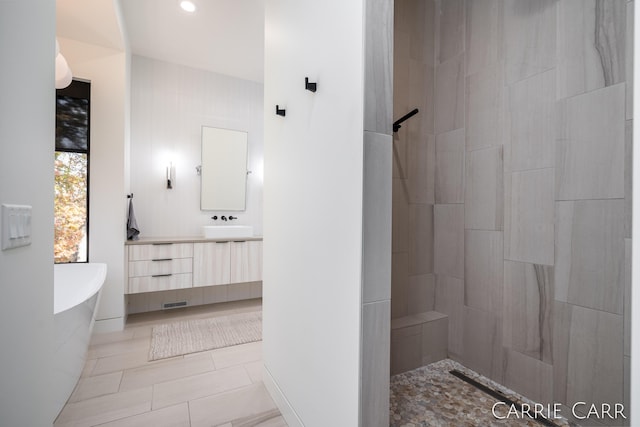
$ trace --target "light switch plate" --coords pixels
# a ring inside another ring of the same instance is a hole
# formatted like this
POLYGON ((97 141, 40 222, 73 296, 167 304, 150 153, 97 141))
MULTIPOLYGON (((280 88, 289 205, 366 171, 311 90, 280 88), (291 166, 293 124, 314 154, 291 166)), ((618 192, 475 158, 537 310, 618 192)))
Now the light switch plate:
POLYGON ((32 207, 27 205, 22 205, 2 204, 1 208, 2 224, 2 250, 10 249, 30 245, 31 243, 31 221, 32 207))

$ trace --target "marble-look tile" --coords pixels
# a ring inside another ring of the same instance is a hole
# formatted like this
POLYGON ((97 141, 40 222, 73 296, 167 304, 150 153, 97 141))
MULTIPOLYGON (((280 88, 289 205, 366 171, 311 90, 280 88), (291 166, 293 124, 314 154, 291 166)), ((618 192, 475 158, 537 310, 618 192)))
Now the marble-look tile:
POLYGON ((554 212, 555 208, 554 195, 554 168, 549 168, 511 173, 511 190, 505 223, 505 259, 547 265, 554 265, 554 212))
POLYGON ((553 403, 553 366, 509 349, 505 349, 504 354, 504 385, 509 388, 539 403, 546 404, 553 403))
POLYGON ((466 152, 465 197, 464 215, 465 219, 465 229, 500 230, 503 228, 503 169, 502 146, 485 149, 466 152))
POLYGON ((633 119, 633 92, 634 80, 633 76, 634 38, 634 2, 632 1, 627 3, 626 12, 626 41, 625 64, 626 68, 625 72, 626 92, 626 119, 629 120, 633 119))
POLYGON ((459 54, 438 65, 436 69, 435 100, 436 109, 435 114, 435 130, 436 134, 445 132, 460 128, 464 126, 464 100, 465 84, 464 61, 464 54, 459 54))
POLYGON ((503 270, 503 232, 497 231, 465 230, 464 256, 465 270, 464 276, 465 280, 464 295, 465 305, 501 316, 502 312, 503 270))
POLYGON ((189 410, 187 402, 181 404, 164 408, 159 410, 155 410, 138 415, 117 420, 112 422, 100 425, 100 427, 138 427, 143 426, 166 427, 190 427, 189 410))
POLYGON ((632 283, 632 239, 625 239, 625 265, 624 288, 624 304, 623 308, 624 330, 624 356, 631 356, 631 301, 632 293, 631 295, 632 283))
POLYGON ((437 135, 435 145, 435 154, 436 160, 435 171, 435 200, 437 204, 456 203, 464 203, 464 181, 465 159, 465 128, 455 130, 437 135))
MULTIPOLYGON (((394 2, 395 4, 394 14, 395 28, 395 34, 397 35, 399 31, 407 33, 411 39, 411 43, 406 45, 411 58, 429 65, 434 65, 435 57, 435 30, 435 0, 399 0, 394 2)), ((399 46, 396 42, 395 47, 399 46)))
POLYGON ((469 368, 498 382, 502 383, 503 379, 503 358, 502 339, 501 322, 498 316, 479 310, 464 306, 464 353, 463 364, 469 368))
POLYGON ((554 0, 505 0, 504 6, 505 56, 506 82, 510 84, 554 67, 556 59, 556 6, 558 2, 554 0))
POLYGON ((404 126, 399 129, 399 131, 393 134, 393 154, 392 177, 395 179, 406 179, 408 176, 408 150, 410 139, 409 130, 409 126, 404 126))
POLYGON ((408 199, 409 203, 433 204, 435 200, 435 176, 436 170, 435 139, 434 135, 430 135, 425 138, 414 138, 410 140, 408 144, 407 175, 407 183, 408 199))
POLYGON ((558 3, 557 48, 558 98, 565 98, 622 82, 625 80, 625 72, 626 4, 617 0, 563 0, 558 3))
POLYGON ((502 26, 502 20, 503 0, 474 0, 466 2, 466 69, 467 75, 473 74, 497 63, 502 59, 502 35, 503 31, 502 26))
POLYGON ((408 271, 409 275, 416 275, 428 273, 433 273, 433 268, 434 234, 433 205, 413 204, 409 206, 409 228, 410 232, 409 263, 408 271))
POLYGON ((466 150, 472 150, 503 145, 504 111, 504 100, 505 96, 504 79, 501 64, 496 64, 466 77, 466 116, 465 120, 466 130, 466 150))
POLYGON ((623 400, 624 408, 626 408, 625 413, 627 419, 622 422, 622 426, 629 426, 629 413, 632 407, 631 406, 630 386, 631 380, 631 360, 629 356, 625 356, 623 362, 623 370, 624 374, 623 376, 624 380, 623 387, 623 400))
POLYGON ((608 312, 622 314, 622 302, 624 291, 624 233, 623 226, 624 200, 588 200, 572 202, 557 202, 556 221, 556 257, 554 281, 556 299, 578 305, 608 312))
POLYGON ((557 200, 624 198, 625 113, 624 115, 625 89, 624 84, 618 84, 564 100, 559 103, 559 113, 557 117, 556 172, 557 200))
POLYGON ((553 357, 554 375, 553 394, 555 402, 567 402, 567 398, 568 358, 570 342, 570 331, 572 320, 572 305, 558 300, 553 300, 553 319, 552 323, 553 333, 552 353, 553 357))
POLYGON ((259 383, 229 392, 206 397, 190 401, 189 405, 191 424, 192 427, 207 427, 220 425, 233 420, 270 411, 277 408, 263 384, 259 383))
POLYGON ((393 12, 394 6, 392 0, 365 0, 365 93, 364 130, 391 135, 393 104, 393 64, 392 60, 393 42, 393 12))
POLYGON ((392 137, 376 133, 364 132, 364 155, 363 226, 363 302, 369 302, 390 299, 391 266, 392 202, 392 181, 391 177, 392 153, 392 137))
POLYGON ((463 52, 464 46, 464 40, 465 18, 464 14, 465 8, 465 0, 448 0, 437 2, 439 9, 439 24, 437 28, 439 28, 439 39, 438 54, 439 62, 441 63, 463 52))
POLYGON ((422 343, 421 352, 421 365, 426 365, 447 358, 448 354, 448 317, 444 317, 439 319, 428 322, 422 324, 422 334, 421 339, 422 343))
MULTIPOLYGON (((410 110, 409 105, 410 84, 409 83, 409 72, 410 56, 409 51, 411 43, 410 35, 407 28, 397 22, 400 15, 396 12, 395 14, 396 21, 394 33, 394 42, 393 59, 394 63, 393 76, 393 112, 394 118, 399 116, 400 112, 410 110)), ((398 10, 400 2, 396 2, 396 10, 398 10)))
POLYGON ((409 214, 408 191, 407 181, 403 179, 393 179, 392 184, 392 252, 407 252, 409 249, 409 214))
POLYGON ((571 306, 572 311, 569 332, 569 340, 567 360, 567 403, 571 405, 579 401, 599 404, 623 402, 623 349, 622 316, 578 306, 571 306))
POLYGON ((362 380, 361 413, 362 425, 372 426, 376 425, 385 426, 389 424, 389 413, 388 409, 389 393, 390 359, 390 327, 391 323, 390 316, 390 303, 389 300, 370 304, 364 304, 362 314, 362 368, 361 376, 362 380))
POLYGON ((553 267, 509 261, 504 261, 503 342, 504 346, 521 353, 549 364, 553 363, 552 351, 553 315, 553 267))
POLYGON ((434 133, 434 122, 435 106, 433 100, 435 77, 435 67, 432 65, 428 65, 410 58, 409 63, 409 89, 408 108, 403 111, 397 111, 398 115, 394 120, 407 113, 415 108, 419 108, 419 113, 400 126, 409 126, 415 133, 410 132, 410 137, 415 138, 424 138, 426 135, 434 133))
POLYGON ((449 204, 447 205, 434 205, 434 273, 464 279, 464 205, 458 204, 449 204))
POLYGON ((515 171, 553 167, 555 166, 555 143, 556 91, 555 70, 549 70, 518 82, 509 87, 509 125, 508 138, 511 150, 510 170, 515 171))
POLYGON ((391 294, 391 308, 392 318, 402 317, 407 315, 408 305, 408 255, 406 252, 392 253, 392 271, 391 294))
POLYGON ((421 355, 422 343, 422 326, 419 324, 413 326, 391 330, 391 358, 390 360, 391 366, 390 370, 392 375, 414 369, 422 365, 421 355))
POLYGON ((411 276, 408 278, 407 307, 407 314, 410 315, 434 310, 435 292, 435 276, 432 274, 422 274, 424 275, 411 276))
POLYGON ((625 217, 624 221, 625 231, 625 237, 631 238, 632 234, 632 226, 633 182, 633 120, 627 120, 625 123, 625 166, 625 186, 624 190, 625 194, 625 217))
POLYGON ((436 276, 435 303, 435 310, 448 316, 448 352, 450 356, 458 359, 462 359, 463 351, 464 291, 464 281, 456 278, 440 275, 436 276))

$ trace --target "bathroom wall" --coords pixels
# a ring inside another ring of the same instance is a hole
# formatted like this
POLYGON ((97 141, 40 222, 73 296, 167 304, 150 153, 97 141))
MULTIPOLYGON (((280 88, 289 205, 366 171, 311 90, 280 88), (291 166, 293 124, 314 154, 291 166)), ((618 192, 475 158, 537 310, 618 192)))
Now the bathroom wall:
POLYGON ((56 414, 49 391, 53 360, 51 356, 54 345, 53 311, 53 143, 55 136, 55 93, 54 89, 55 21, 55 4, 46 0, 0 2, 0 55, 2 59, 2 78, 0 82, 0 122, 0 203, 32 205, 32 241, 29 246, 0 251, 0 278, 3 306, 0 313, 0 339, 2 346, 0 357, 0 423, 4 426, 51 426, 56 414))
MULTIPOLYGON (((401 241, 407 225, 409 237, 425 233, 394 195, 394 213, 410 219, 394 222, 394 268, 393 297, 400 293, 400 302, 392 302, 399 316, 410 311, 409 303, 422 295, 434 297, 433 308, 449 315, 449 355, 463 364, 540 402, 561 402, 571 406, 575 401, 618 403, 628 402, 629 355, 629 316, 631 224, 631 86, 633 1, 517 0, 448 1, 423 3, 436 8, 434 25, 429 25, 430 14, 422 27, 433 30, 435 78, 425 69, 426 80, 434 82, 433 91, 409 84, 410 92, 426 93, 433 101, 435 145, 423 174, 434 174, 433 257, 420 260, 421 270, 435 273, 435 294, 427 282, 414 289, 400 271, 411 266, 411 243, 401 241), (435 162, 435 173, 428 167, 435 162)), ((416 51, 428 50, 432 39, 426 36, 424 46, 409 43, 409 80, 416 51)), ((406 8, 411 19, 418 19, 416 1, 398 0, 395 5, 406 8)), ((419 36, 411 21, 396 28, 396 35, 409 32, 410 42, 419 36)), ((400 187, 402 176, 398 169, 393 189, 400 187)), ((396 77, 396 90, 403 92, 402 79, 396 77)), ((428 185, 421 194, 428 201, 431 189, 428 185)), ((428 248, 430 235, 419 238, 428 248)), ((415 156, 407 154, 407 164, 415 156)))
POLYGON ((262 235, 263 135, 263 84, 134 55, 132 61, 131 104, 131 155, 130 174, 136 217, 142 236, 201 236, 201 226, 214 224, 211 215, 232 215, 240 218, 233 223, 254 225, 254 235, 262 235), (248 167, 252 172, 247 179, 247 206, 244 212, 200 211, 200 179, 195 168, 201 164, 201 126, 207 126, 248 131, 249 152, 248 167), (166 165, 174 163, 174 189, 166 189, 166 165))

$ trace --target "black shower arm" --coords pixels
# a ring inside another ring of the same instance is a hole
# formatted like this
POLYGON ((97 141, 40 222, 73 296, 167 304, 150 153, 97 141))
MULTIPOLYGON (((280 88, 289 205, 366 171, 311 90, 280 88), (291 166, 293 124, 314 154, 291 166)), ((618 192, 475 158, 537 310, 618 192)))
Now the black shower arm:
POLYGON ((394 133, 398 131, 401 127, 400 123, 402 123, 413 116, 419 112, 418 108, 416 108, 411 111, 403 116, 399 119, 393 123, 393 131, 394 133))

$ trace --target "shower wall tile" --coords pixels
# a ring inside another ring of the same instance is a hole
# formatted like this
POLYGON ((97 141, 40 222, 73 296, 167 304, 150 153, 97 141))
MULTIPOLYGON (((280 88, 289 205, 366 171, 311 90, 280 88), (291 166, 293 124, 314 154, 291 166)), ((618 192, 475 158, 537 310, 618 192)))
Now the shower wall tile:
POLYGON ((625 239, 625 266, 624 289, 624 304, 623 309, 624 331, 624 356, 631 356, 631 305, 632 273, 632 239, 625 239))
POLYGON ((365 88, 364 93, 365 99, 364 130, 390 135, 392 131, 393 95, 393 62, 391 61, 393 49, 393 13, 394 5, 393 0, 365 0, 365 88))
POLYGON ((625 179, 625 222, 624 220, 625 228, 625 237, 631 238, 632 232, 632 223, 633 177, 633 120, 627 120, 625 123, 625 169, 624 173, 625 179))
POLYGON ((568 365, 569 361, 568 357, 570 344, 570 330, 572 322, 573 306, 561 301, 553 300, 553 320, 552 324, 553 332, 553 340, 552 347, 554 375, 553 391, 554 401, 567 403, 567 391, 568 365))
POLYGON ((464 356, 465 366, 500 383, 503 382, 503 356, 501 322, 497 316, 480 310, 464 306, 464 356))
POLYGON ((510 174, 511 179, 509 203, 507 207, 507 215, 505 223, 505 258, 510 260, 527 262, 537 264, 554 265, 554 212, 555 208, 554 195, 554 168, 530 170, 510 174))
POLYGON ((622 402, 623 396, 623 357, 622 316, 572 305, 572 313, 569 333, 570 337, 569 341, 567 373, 567 403, 571 405, 578 401, 591 402, 597 404, 622 402))
POLYGON ((557 169, 557 200, 624 198, 625 121, 624 116, 625 94, 625 84, 618 84, 564 100, 559 103, 559 111, 557 125, 556 165, 557 169))
POLYGON ((392 182, 391 177, 392 153, 392 136, 364 131, 364 173, 363 208, 363 302, 386 300, 390 298, 391 263, 392 205, 392 182))
POLYGON ((505 92, 503 82, 503 76, 501 64, 496 64, 466 78, 466 117, 465 121, 466 131, 466 150, 472 150, 503 145, 504 111, 504 100, 505 92))
POLYGON ((409 206, 409 228, 411 231, 410 235, 409 258, 408 270, 410 275, 418 275, 433 272, 433 254, 434 228, 433 205, 413 204, 409 206))
POLYGON ((557 47, 558 97, 565 98, 622 82, 625 80, 626 4, 617 0, 563 0, 558 3, 557 47))
POLYGON ((504 346, 523 354, 549 364, 553 364, 552 349, 553 330, 552 326, 554 293, 553 282, 553 267, 519 262, 504 261, 504 304, 503 319, 504 323, 503 334, 504 346))
POLYGON ((406 180, 402 179, 393 179, 392 188, 392 252, 408 252, 409 248, 409 214, 408 191, 408 185, 406 180))
POLYGON ((464 181, 465 159, 465 135, 464 128, 440 134, 436 137, 435 142, 436 171, 435 174, 435 197, 436 203, 442 204, 449 203, 464 203, 464 181))
MULTIPOLYGON (((393 112, 394 118, 397 117, 400 111, 407 111, 409 108, 409 96, 410 92, 409 75, 410 63, 409 48, 411 41, 407 28, 396 23, 396 28, 394 35, 393 66, 393 112)), ((398 2, 396 2, 396 11, 398 8, 398 2)), ((396 22, 398 18, 398 13, 396 13, 396 22)))
POLYGON ((419 0, 399 0, 395 2, 395 21, 396 35, 398 31, 406 32, 411 38, 411 43, 407 45, 410 53, 410 58, 430 65, 434 65, 435 59, 435 33, 434 29, 435 11, 435 0, 429 0, 421 1, 419 0))
POLYGON ((503 290, 503 233, 498 231, 465 230, 465 276, 464 301, 465 305, 501 316, 502 312, 503 290))
POLYGON ((419 324, 414 326, 396 329, 391 332, 391 375, 414 369, 422 365, 422 325, 419 324))
POLYGON ((510 170, 516 171, 555 167, 555 149, 556 85, 555 70, 549 70, 518 82, 509 87, 508 110, 510 115, 508 137, 510 143, 511 155, 510 170))
POLYGON ((435 310, 448 316, 448 346, 449 356, 455 359, 461 360, 463 354, 464 308, 464 280, 442 275, 436 275, 435 303, 435 310))
POLYGON ((466 152, 465 195, 465 228, 470 229, 495 230, 501 230, 503 226, 503 168, 502 147, 496 147, 466 152))
POLYGON ((440 63, 444 62, 463 52, 464 47, 465 11, 465 0, 449 0, 436 3, 440 5, 439 18, 440 18, 439 33, 439 46, 438 57, 440 63))
POLYGON ((362 415, 363 425, 374 426, 385 426, 389 424, 387 407, 389 396, 390 356, 390 337, 391 333, 390 302, 388 300, 364 305, 362 311, 362 407, 362 415))
POLYGON ((464 206, 459 204, 434 205, 434 246, 436 249, 434 255, 434 272, 439 275, 455 277, 460 279, 464 278, 464 206))
POLYGON ((553 396, 553 366, 509 349, 505 349, 504 356, 504 385, 513 390, 518 390, 518 392, 530 399, 538 403, 547 404, 554 403, 553 396))
POLYGON ((622 314, 623 307, 622 303, 624 291, 624 229, 623 225, 624 207, 624 200, 588 200, 590 201, 558 202, 556 216, 557 221, 555 277, 554 278, 556 299, 578 305, 617 314, 622 314))
POLYGON ((435 99, 435 104, 437 107, 435 113, 435 132, 437 134, 460 128, 464 126, 464 98, 465 86, 464 55, 460 54, 438 65, 436 70, 435 99))
MULTIPOLYGON (((432 134, 425 138, 411 138, 408 144, 407 175, 407 186, 409 203, 433 204, 435 200, 435 179, 436 167, 435 138, 432 134)), ((409 120, 414 120, 416 116, 409 120)))
POLYGON ((422 358, 421 362, 423 366, 440 360, 446 359, 448 355, 447 349, 448 347, 448 317, 444 317, 428 322, 422 324, 422 347, 421 352, 422 358))
POLYGON ((409 125, 418 130, 416 137, 423 138, 427 135, 434 133, 434 104, 431 97, 434 92, 435 76, 435 69, 433 65, 428 65, 414 60, 410 60, 409 65, 409 89, 408 105, 406 109, 396 111, 398 118, 404 115, 415 108, 419 108, 419 114, 413 117, 401 126, 409 125))
POLYGON ((393 134, 393 153, 392 176, 395 179, 406 179, 408 176, 408 153, 409 143, 412 136, 409 131, 410 130, 408 126, 404 126, 397 132, 393 134))
POLYGON ((556 55, 556 10, 557 0, 505 0, 504 9, 504 30, 506 82, 510 84, 555 67, 556 55))
POLYGON ((466 57, 467 75, 474 74, 482 70, 499 62, 503 58, 502 47, 502 41, 503 27, 502 29, 503 0, 474 0, 466 2, 466 26, 465 30, 466 38, 466 57))
POLYGON ((408 312, 408 292, 409 288, 408 265, 408 254, 404 252, 392 254, 392 272, 391 295, 391 317, 396 318, 406 316, 408 312))
POLYGON ((624 413, 627 418, 626 420, 623 420, 622 425, 625 426, 630 426, 629 419, 629 414, 631 410, 630 390, 631 374, 631 361, 629 356, 625 356, 623 362, 623 370, 624 374, 623 376, 624 380, 623 389, 623 402, 625 410, 624 413))
POLYGON ((408 281, 408 308, 407 313, 410 315, 434 310, 435 292, 435 275, 431 274, 422 274, 424 275, 409 276, 408 281))
POLYGON ((633 72, 634 32, 634 2, 628 2, 626 9, 626 41, 625 64, 626 68, 625 70, 626 92, 626 119, 629 120, 633 119, 633 87, 634 83, 633 72))

